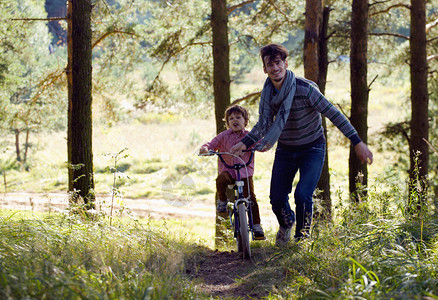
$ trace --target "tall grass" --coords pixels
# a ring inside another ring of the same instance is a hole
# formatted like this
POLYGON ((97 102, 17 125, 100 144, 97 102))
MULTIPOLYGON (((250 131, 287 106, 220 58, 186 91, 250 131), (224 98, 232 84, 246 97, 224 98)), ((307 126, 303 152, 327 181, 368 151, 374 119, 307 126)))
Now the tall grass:
MULTIPOLYGON (((212 299, 199 291, 198 284, 203 281, 198 276, 199 267, 203 263, 209 264, 205 239, 198 238, 204 234, 196 231, 183 235, 178 234, 189 226, 175 223, 114 217, 111 227, 106 216, 97 214, 94 220, 86 220, 75 214, 41 214, 3 210, 0 213, 0 298, 26 299, 212 299)), ((351 203, 346 195, 338 200, 344 205, 338 207, 334 223, 316 219, 309 239, 296 242, 292 240, 286 248, 275 247, 275 230, 266 230, 268 241, 253 242, 253 260, 243 261, 240 273, 231 273, 225 261, 223 266, 224 276, 235 276, 235 285, 256 298, 275 299, 438 299, 438 220, 430 208, 423 218, 412 218, 405 212, 410 200, 402 196, 397 197, 397 187, 381 187, 375 190, 369 189, 366 201, 359 203, 351 203), (393 195, 388 203, 387 195, 393 195)), ((227 299, 239 299, 231 293, 227 299)))
POLYGON ((22 212, 0 211, 0 298, 5 299, 190 299, 198 295, 185 275, 202 251, 202 247, 184 241, 176 237, 162 227, 157 227, 136 221, 120 221, 111 226, 103 219, 87 221, 74 214, 54 215, 40 215, 22 212))

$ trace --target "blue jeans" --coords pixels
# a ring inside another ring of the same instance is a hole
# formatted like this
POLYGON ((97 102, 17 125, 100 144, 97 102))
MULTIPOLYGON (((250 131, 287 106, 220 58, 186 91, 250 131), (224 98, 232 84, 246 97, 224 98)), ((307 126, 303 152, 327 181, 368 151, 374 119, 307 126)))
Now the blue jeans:
POLYGON ((308 235, 311 226, 313 211, 313 194, 319 180, 323 166, 325 157, 325 144, 317 144, 308 148, 297 150, 293 150, 278 148, 277 147, 272 172, 270 194, 270 199, 273 211, 276 216, 280 226, 285 228, 292 226, 295 220, 295 215, 289 204, 289 195, 292 190, 292 185, 296 174, 299 170, 300 177, 294 193, 296 212, 296 229, 295 238, 301 238, 306 232, 308 235))

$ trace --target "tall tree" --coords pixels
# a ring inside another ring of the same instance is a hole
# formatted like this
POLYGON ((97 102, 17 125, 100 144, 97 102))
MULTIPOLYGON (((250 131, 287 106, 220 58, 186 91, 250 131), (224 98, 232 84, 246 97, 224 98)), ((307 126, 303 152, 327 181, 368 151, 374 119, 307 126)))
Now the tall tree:
MULTIPOLYGON (((367 55, 368 33, 368 0, 353 0, 352 4, 351 27, 350 71, 351 95, 351 113, 350 120, 352 124, 356 129, 363 142, 367 144, 367 134, 368 126, 367 122, 368 114, 368 106, 369 90, 367 82, 367 55)), ((350 147, 349 168, 349 188, 355 200, 359 200, 358 189, 356 184, 357 180, 361 180, 362 185, 367 185, 367 164, 362 164, 356 156, 353 145, 350 147)))
POLYGON ((71 95, 69 91, 69 97, 68 132, 68 155, 73 177, 68 180, 72 182, 73 200, 77 200, 75 196, 79 196, 83 199, 88 209, 94 207, 94 184, 93 165, 92 142, 92 41, 91 18, 92 5, 91 0, 74 0, 67 3, 71 6, 69 18, 71 18, 71 48, 71 95))
MULTIPOLYGON (((429 102, 427 78, 428 74, 427 54, 426 47, 427 43, 426 34, 426 0, 411 0, 411 13, 410 52, 411 95, 411 119, 410 123, 411 133, 409 146, 410 150, 410 196, 415 190, 417 195, 422 195, 425 190, 426 186, 425 180, 428 173, 429 153, 428 146, 424 140, 428 140, 429 130, 429 123, 428 116, 429 102), (418 155, 418 164, 415 162, 418 155)), ((417 198, 421 201, 422 197, 417 198)))
MULTIPOLYGON (((324 6, 322 13, 322 19, 320 27, 318 46, 318 78, 317 83, 321 92, 325 95, 325 89, 327 80, 328 66, 329 62, 328 57, 328 27, 331 8, 328 6, 324 6)), ((329 151, 327 142, 327 146, 324 164, 320 178, 318 182, 317 187, 321 192, 319 196, 322 200, 322 204, 324 209, 324 213, 322 217, 330 221, 332 214, 332 209, 330 185, 329 160, 329 156, 328 155, 329 151)), ((322 123, 326 140, 328 140, 326 118, 322 116, 322 123)))
MULTIPOLYGON (((218 134, 226 129, 223 120, 224 113, 230 102, 230 86, 229 63, 228 25, 227 5, 225 0, 211 0, 211 7, 212 11, 211 18, 211 23, 213 38, 213 80, 214 90, 215 108, 216 130, 218 134)), ((216 243, 219 244, 224 234, 222 227, 220 226, 221 218, 226 218, 226 214, 221 216, 216 212, 216 243)), ((218 201, 216 196, 216 202, 218 201)))
MULTIPOLYGON (((304 48, 303 54, 304 70, 305 77, 317 83, 321 92, 324 93, 327 73, 328 60, 327 41, 328 13, 323 15, 323 0, 306 0, 304 48)), ((321 217, 331 219, 331 205, 328 154, 327 148, 325 160, 321 176, 316 187, 322 192, 319 196, 322 200, 323 211, 321 217)), ((324 130, 324 134, 327 141, 327 133, 325 116, 322 119, 324 130)), ((328 8, 325 11, 329 12, 328 8)))
POLYGON ((228 25, 228 20, 226 0, 211 0, 212 9, 211 22, 213 38, 213 82, 214 90, 215 108, 216 130, 218 134, 225 129, 225 125, 223 121, 223 117, 225 110, 230 104, 230 86, 229 63, 228 25))
POLYGON ((322 0, 306 0, 305 17, 305 25, 304 48, 304 74, 306 78, 311 80, 317 83, 319 76, 319 57, 318 53, 319 41, 319 36, 320 26, 322 18, 322 0))

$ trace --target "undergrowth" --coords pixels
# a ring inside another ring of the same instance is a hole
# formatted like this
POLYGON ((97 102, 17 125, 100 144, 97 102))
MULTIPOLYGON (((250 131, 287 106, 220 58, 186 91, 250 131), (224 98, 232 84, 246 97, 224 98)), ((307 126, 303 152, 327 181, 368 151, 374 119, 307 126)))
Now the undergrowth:
POLYGON ((124 219, 120 219, 111 226, 106 219, 86 220, 75 214, 40 215, 28 212, 15 212, 8 210, 0 210, 0 299, 192 299, 197 294, 185 275, 186 271, 185 267, 193 263, 202 251, 201 247, 176 238, 163 227, 155 227, 143 222, 124 219))

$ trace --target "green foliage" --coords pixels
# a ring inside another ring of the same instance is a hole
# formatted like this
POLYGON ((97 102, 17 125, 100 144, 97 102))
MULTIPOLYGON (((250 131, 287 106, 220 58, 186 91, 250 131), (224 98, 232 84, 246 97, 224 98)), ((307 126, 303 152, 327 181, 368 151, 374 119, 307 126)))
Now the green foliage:
MULTIPOLYGON (((63 127, 65 118, 59 115, 65 111, 66 105, 60 101, 59 92, 47 88, 53 80, 56 67, 56 54, 49 55, 50 36, 45 23, 40 21, 28 21, 29 18, 44 18, 46 14, 43 3, 36 1, 28 0, 24 1, 1 1, 0 6, 0 14, 3 20, 8 20, 0 25, 4 34, 0 43, 0 59, 2 63, 1 74, 0 105, 2 109, 2 115, 0 119, 0 129, 13 131, 18 138, 21 132, 30 133, 63 127)), ((2 145, 6 147, 15 140, 2 141, 2 145)), ((20 153, 17 153, 17 160, 20 160, 20 153)), ((27 142, 24 147, 30 147, 27 142)))

